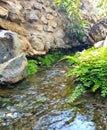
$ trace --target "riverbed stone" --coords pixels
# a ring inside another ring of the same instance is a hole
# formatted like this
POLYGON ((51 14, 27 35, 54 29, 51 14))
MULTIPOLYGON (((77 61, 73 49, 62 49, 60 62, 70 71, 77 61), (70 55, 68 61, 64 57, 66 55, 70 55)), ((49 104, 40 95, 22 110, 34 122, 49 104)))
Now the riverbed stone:
POLYGON ((21 80, 27 76, 27 60, 24 54, 23 53, 17 56, 2 64, 0 64, 0 84, 4 85, 7 84, 12 84, 17 82, 21 80))

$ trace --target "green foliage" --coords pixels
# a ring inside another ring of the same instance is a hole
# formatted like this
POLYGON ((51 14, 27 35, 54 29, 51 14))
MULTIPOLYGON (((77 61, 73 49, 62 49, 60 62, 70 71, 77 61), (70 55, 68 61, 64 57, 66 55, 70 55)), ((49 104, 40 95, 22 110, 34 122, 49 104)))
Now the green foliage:
POLYGON ((28 60, 28 75, 31 75, 36 73, 44 66, 49 66, 56 62, 60 59, 61 55, 60 53, 54 53, 52 54, 46 54, 45 56, 41 56, 40 58, 40 56, 36 58, 38 59, 34 60, 28 60))
POLYGON ((92 48, 77 54, 73 56, 65 57, 65 59, 67 59, 72 66, 72 69, 68 72, 67 76, 75 76, 75 82, 77 85, 77 86, 74 91, 73 95, 71 97, 71 101, 73 101, 79 96, 87 90, 87 89, 94 93, 95 92, 99 90, 101 92, 101 96, 105 97, 106 95, 107 97, 107 48, 102 48, 96 49, 92 48))
POLYGON ((38 57, 38 61, 41 66, 49 66, 57 61, 58 61, 58 60, 60 56, 60 54, 58 53, 54 53, 52 54, 48 54, 43 57, 38 57))
POLYGON ((69 21, 68 25, 67 26, 68 29, 71 30, 72 39, 77 38, 78 38, 80 41, 83 36, 84 34, 84 29, 87 24, 86 20, 83 19, 81 10, 78 8, 81 6, 81 2, 78 0, 55 0, 54 3, 56 5, 60 6, 66 13, 68 17, 69 21))
POLYGON ((38 69, 37 62, 34 60, 28 60, 28 75, 31 75, 37 73, 38 69))
POLYGON ((69 102, 72 102, 76 100, 81 94, 85 93, 85 90, 82 84, 78 84, 75 89, 72 95, 69 100, 69 102))
POLYGON ((100 14, 104 16, 107 16, 107 0, 98 0, 98 4, 97 7, 101 9, 100 14))

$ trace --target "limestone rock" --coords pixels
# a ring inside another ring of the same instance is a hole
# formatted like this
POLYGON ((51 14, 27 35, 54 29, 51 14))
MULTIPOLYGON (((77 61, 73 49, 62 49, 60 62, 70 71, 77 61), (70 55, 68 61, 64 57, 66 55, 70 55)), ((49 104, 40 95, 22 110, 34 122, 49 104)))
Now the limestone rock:
POLYGON ((44 15, 41 17, 41 21, 45 24, 49 23, 48 22, 48 21, 44 15))
MULTIPOLYGON (((54 20, 50 20, 48 23, 48 25, 53 27, 54 28, 58 27, 57 26, 57 22, 54 20)), ((64 33, 64 35, 65 35, 65 34, 64 33)))
POLYGON ((43 25, 39 24, 35 24, 34 27, 37 31, 43 31, 43 25))
POLYGON ((47 14, 46 18, 49 20, 55 19, 54 18, 54 16, 50 14, 47 14))
MULTIPOLYGON (((64 29, 67 22, 65 15, 51 7, 49 0, 6 0, 2 0, 0 3, 0 28, 4 29, 5 30, 9 30, 18 34, 19 42, 20 42, 22 47, 22 51, 27 55, 32 55, 45 54, 50 48, 54 46, 55 42, 55 39, 63 39, 61 40, 65 43, 64 39, 65 35, 64 29), (31 35, 35 33, 36 33, 36 37, 35 38, 31 35), (37 36, 38 34, 42 36, 39 37, 37 36)), ((58 46, 59 48, 59 43, 58 46)))
POLYGON ((53 33, 54 31, 52 26, 50 26, 44 25, 44 30, 45 32, 49 32, 53 33))
POLYGON ((21 54, 17 56, 18 57, 13 58, 6 62, 2 64, 0 64, 0 84, 4 85, 7 84, 12 84, 17 82, 21 80, 27 76, 27 61, 24 54, 21 54))
POLYGON ((33 35, 32 39, 31 40, 31 44, 34 49, 39 51, 43 51, 44 49, 44 45, 45 45, 43 36, 41 35, 33 35))
POLYGON ((0 6, 0 17, 4 17, 8 16, 8 10, 7 10, 4 8, 0 6))
POLYGON ((19 24, 21 21, 21 20, 17 14, 12 12, 10 13, 9 11, 8 18, 10 21, 11 21, 19 24))
POLYGON ((10 30, 17 33, 18 34, 25 36, 27 36, 27 30, 23 27, 14 22, 13 22, 0 18, 0 27, 7 30, 10 30))

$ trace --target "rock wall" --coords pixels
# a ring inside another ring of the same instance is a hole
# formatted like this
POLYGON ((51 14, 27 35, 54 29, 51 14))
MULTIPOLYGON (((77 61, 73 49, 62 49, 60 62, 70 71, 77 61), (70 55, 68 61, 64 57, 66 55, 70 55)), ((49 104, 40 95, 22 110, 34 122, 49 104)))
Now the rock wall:
POLYGON ((32 55, 45 54, 50 48, 55 47, 59 48, 62 47, 64 48, 66 45, 65 34, 64 29, 66 25, 66 19, 64 15, 60 13, 50 6, 50 4, 48 0, 1 0, 0 3, 0 29, 10 30, 17 33, 22 47, 23 52, 27 55, 32 55))

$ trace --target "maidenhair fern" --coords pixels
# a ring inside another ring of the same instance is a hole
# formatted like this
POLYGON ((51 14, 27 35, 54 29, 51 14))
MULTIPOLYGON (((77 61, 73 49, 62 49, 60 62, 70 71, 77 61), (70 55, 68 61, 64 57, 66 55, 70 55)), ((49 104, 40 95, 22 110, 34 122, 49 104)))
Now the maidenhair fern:
POLYGON ((77 86, 74 91, 73 95, 71 97, 71 101, 75 101, 74 100, 88 89, 89 91, 89 88, 91 92, 96 92, 98 89, 101 93, 101 96, 105 97, 106 95, 107 97, 107 48, 103 48, 95 49, 92 48, 80 53, 78 54, 80 55, 75 54, 77 55, 66 57, 65 58, 70 63, 71 61, 72 69, 68 72, 67 76, 74 76, 75 74, 75 82, 77 85, 77 86))
POLYGON ((28 60, 28 75, 31 75, 37 73, 38 69, 37 62, 36 60, 28 60))
POLYGON ((38 59, 40 65, 45 66, 49 66, 53 63, 55 62, 60 58, 61 54, 57 53, 52 53, 54 54, 48 54, 42 57, 38 57, 37 59, 38 59))

